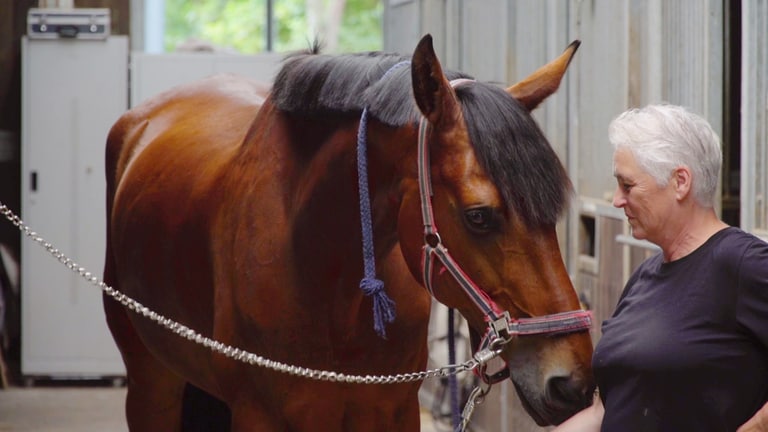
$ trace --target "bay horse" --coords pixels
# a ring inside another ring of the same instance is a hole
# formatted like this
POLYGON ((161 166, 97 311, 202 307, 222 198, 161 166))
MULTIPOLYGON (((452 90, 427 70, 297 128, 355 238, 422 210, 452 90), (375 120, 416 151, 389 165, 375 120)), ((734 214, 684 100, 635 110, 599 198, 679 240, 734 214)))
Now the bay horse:
MULTIPOLYGON (((375 375, 411 373, 426 368, 430 295, 464 315, 476 340, 489 328, 489 318, 477 304, 510 317, 507 323, 579 310, 579 303, 560 254, 555 228, 573 190, 565 170, 529 112, 556 90, 579 43, 572 44, 561 56, 509 89, 472 80, 464 73, 443 70, 427 34, 409 59, 395 54, 369 53, 329 56, 312 51, 287 57, 271 88, 241 77, 223 75, 175 88, 128 111, 111 127, 106 148, 108 234, 104 282, 157 312, 222 343, 286 364, 346 374, 375 375), (366 224, 359 210, 367 202, 371 240, 365 250, 366 224), (461 286, 468 283, 480 288, 473 300, 461 286), (361 290, 361 279, 380 283, 375 289, 361 290), (425 270, 431 250, 440 256, 425 270)), ((232 431, 415 431, 420 429, 418 382, 367 384, 315 380, 246 364, 185 339, 105 296, 106 317, 127 369, 126 419, 132 431, 180 431, 184 387, 189 383, 224 402, 230 410, 232 431)), ((557 424, 591 403, 594 384, 591 369, 592 342, 588 330, 507 339, 495 346, 509 366, 512 381, 528 413, 541 425, 557 424)))

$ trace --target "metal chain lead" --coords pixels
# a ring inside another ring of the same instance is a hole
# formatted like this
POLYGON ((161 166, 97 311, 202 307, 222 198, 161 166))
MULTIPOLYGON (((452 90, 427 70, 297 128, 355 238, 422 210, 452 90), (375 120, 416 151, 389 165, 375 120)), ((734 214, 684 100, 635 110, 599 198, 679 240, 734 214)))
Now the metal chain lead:
POLYGON ((469 424, 475 408, 483 402, 485 397, 490 391, 491 385, 481 381, 480 385, 475 387, 470 394, 463 410, 461 424, 456 428, 455 432, 465 432, 469 424))
POLYGON ((217 341, 207 337, 186 326, 155 312, 133 299, 106 284, 93 274, 70 259, 32 230, 0 200, 0 212, 23 233, 48 251, 51 255, 68 268, 126 307, 142 316, 150 319, 176 334, 229 358, 249 364, 296 376, 315 380, 359 384, 391 384, 413 382, 432 378, 443 377, 474 370, 492 358, 498 356, 502 350, 486 350, 476 353, 474 357, 463 363, 424 371, 391 375, 358 375, 300 367, 272 360, 261 356, 217 341))

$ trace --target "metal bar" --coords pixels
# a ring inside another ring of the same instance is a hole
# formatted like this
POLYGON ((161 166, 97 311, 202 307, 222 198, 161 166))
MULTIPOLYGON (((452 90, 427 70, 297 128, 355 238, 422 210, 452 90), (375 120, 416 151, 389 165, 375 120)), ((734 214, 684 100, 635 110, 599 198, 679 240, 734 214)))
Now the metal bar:
POLYGON ((267 0, 266 5, 266 52, 272 52, 274 48, 274 34, 273 25, 274 9, 273 0, 267 0))
POLYGON ((616 242, 627 245, 641 247, 652 250, 661 250, 658 246, 650 242, 643 240, 638 240, 631 236, 622 234, 620 234, 615 237, 616 242))

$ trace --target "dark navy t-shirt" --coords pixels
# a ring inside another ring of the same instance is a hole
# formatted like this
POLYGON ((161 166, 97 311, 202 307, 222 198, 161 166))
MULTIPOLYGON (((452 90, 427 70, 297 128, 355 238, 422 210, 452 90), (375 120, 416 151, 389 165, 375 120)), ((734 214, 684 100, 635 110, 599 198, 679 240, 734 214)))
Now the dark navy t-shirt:
POLYGON ((695 432, 716 431, 733 432, 756 412, 768 399, 768 243, 731 226, 718 232, 694 252, 676 261, 665 263, 661 254, 651 257, 638 268, 628 281, 614 314, 602 324, 603 335, 594 352, 593 367, 605 409, 602 432, 656 431, 695 432))

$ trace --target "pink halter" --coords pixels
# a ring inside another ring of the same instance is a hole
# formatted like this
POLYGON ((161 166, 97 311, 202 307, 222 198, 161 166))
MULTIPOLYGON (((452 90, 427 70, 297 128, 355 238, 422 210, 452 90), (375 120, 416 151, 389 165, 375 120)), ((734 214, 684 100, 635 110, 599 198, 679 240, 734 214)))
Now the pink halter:
MULTIPOLYGON (((423 116, 419 124, 418 139, 418 171, 422 218, 424 227, 424 241, 422 263, 424 285, 433 297, 432 278, 436 257, 449 272, 471 300, 483 313, 488 326, 480 344, 479 351, 489 347, 494 350, 501 350, 501 346, 518 336, 550 334, 563 334, 589 330, 592 324, 592 315, 590 311, 579 310, 528 318, 512 318, 507 311, 502 310, 485 292, 474 283, 453 258, 443 244, 435 223, 432 205, 432 188, 430 174, 430 166, 427 136, 429 124, 423 116)), ((502 369, 488 376, 484 370, 481 376, 487 381, 497 382, 506 378, 509 372, 505 364, 502 369)), ((450 82, 453 87, 474 81, 467 79, 458 79, 450 82)))

